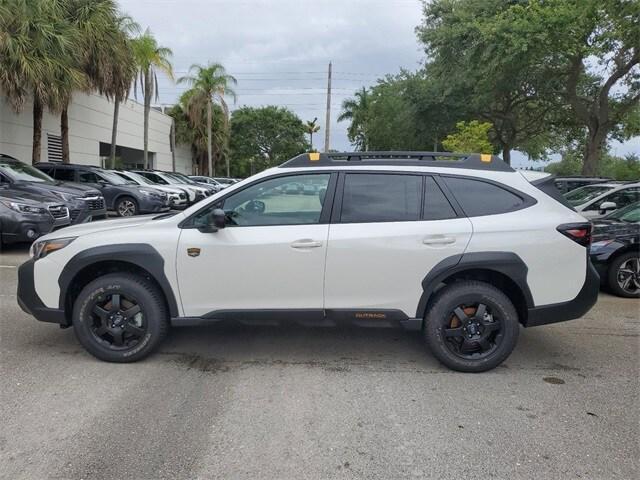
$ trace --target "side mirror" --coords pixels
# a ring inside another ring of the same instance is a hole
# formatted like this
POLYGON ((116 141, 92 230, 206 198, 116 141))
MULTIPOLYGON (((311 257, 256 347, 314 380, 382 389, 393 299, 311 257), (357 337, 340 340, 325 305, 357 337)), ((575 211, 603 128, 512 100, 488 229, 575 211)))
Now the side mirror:
POLYGON ((600 211, 605 212, 615 210, 617 209, 617 205, 615 202, 609 201, 605 201, 607 202, 603 202, 600 206, 600 211))
POLYGON ((198 230, 203 233, 212 233, 216 232, 220 229, 225 228, 226 222, 226 215, 223 209, 214 209, 210 216, 211 222, 205 225, 198 227, 198 230))

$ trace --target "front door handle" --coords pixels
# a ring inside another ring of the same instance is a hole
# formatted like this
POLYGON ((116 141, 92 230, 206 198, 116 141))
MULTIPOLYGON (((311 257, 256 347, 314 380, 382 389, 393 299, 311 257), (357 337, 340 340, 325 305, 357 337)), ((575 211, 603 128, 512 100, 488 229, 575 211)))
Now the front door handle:
POLYGON ((320 247, 324 244, 323 243, 319 241, 315 241, 311 239, 301 239, 291 243, 291 247, 297 249, 303 249, 316 248, 320 247))
POLYGON ((428 245, 436 246, 441 245, 447 245, 455 243, 456 239, 457 238, 449 236, 441 235, 434 235, 423 238, 423 244, 428 245))

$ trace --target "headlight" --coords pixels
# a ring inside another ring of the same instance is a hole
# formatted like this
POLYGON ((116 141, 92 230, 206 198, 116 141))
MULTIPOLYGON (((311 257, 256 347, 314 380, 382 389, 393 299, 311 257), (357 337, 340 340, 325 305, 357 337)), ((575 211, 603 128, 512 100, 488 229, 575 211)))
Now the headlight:
POLYGON ((77 237, 69 237, 65 238, 62 238, 50 240, 43 240, 34 242, 31 247, 29 253, 30 257, 36 260, 42 258, 43 258, 49 254, 61 249, 65 247, 71 243, 77 237))
POLYGON ((2 203, 8 207, 20 213, 26 214, 39 215, 46 215, 48 212, 46 208, 34 206, 26 204, 15 202, 9 202, 3 201, 2 203))

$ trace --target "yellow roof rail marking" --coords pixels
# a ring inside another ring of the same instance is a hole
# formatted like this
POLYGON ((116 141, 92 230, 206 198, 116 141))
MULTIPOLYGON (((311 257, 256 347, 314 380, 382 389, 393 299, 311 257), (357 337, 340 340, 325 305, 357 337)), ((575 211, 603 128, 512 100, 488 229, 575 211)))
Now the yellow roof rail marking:
POLYGON ((316 152, 313 152, 309 153, 309 160, 312 161, 319 161, 320 159, 320 153, 316 152))
POLYGON ((481 162, 488 163, 490 163, 492 159, 492 155, 490 154, 481 154, 480 156, 481 162))

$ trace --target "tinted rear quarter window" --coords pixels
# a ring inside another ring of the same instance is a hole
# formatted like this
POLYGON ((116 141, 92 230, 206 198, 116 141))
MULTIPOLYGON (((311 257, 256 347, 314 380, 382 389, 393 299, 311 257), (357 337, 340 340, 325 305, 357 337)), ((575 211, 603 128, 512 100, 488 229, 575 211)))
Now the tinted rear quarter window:
POLYGON ((491 183, 480 180, 458 177, 443 177, 447 185, 464 211, 467 216, 479 216, 505 213, 523 208, 524 203, 523 198, 501 187, 491 183))
MULTIPOLYGON (((63 168, 56 168, 54 175, 49 174, 56 179, 62 181, 67 181, 71 182, 75 181, 75 172, 73 169, 63 168)), ((49 173, 48 171, 44 173, 49 173)))
POLYGON ((420 211, 422 184, 422 177, 414 175, 390 174, 366 174, 347 174, 345 178, 340 221, 344 223, 359 223, 405 221, 415 221, 420 219, 420 211))

